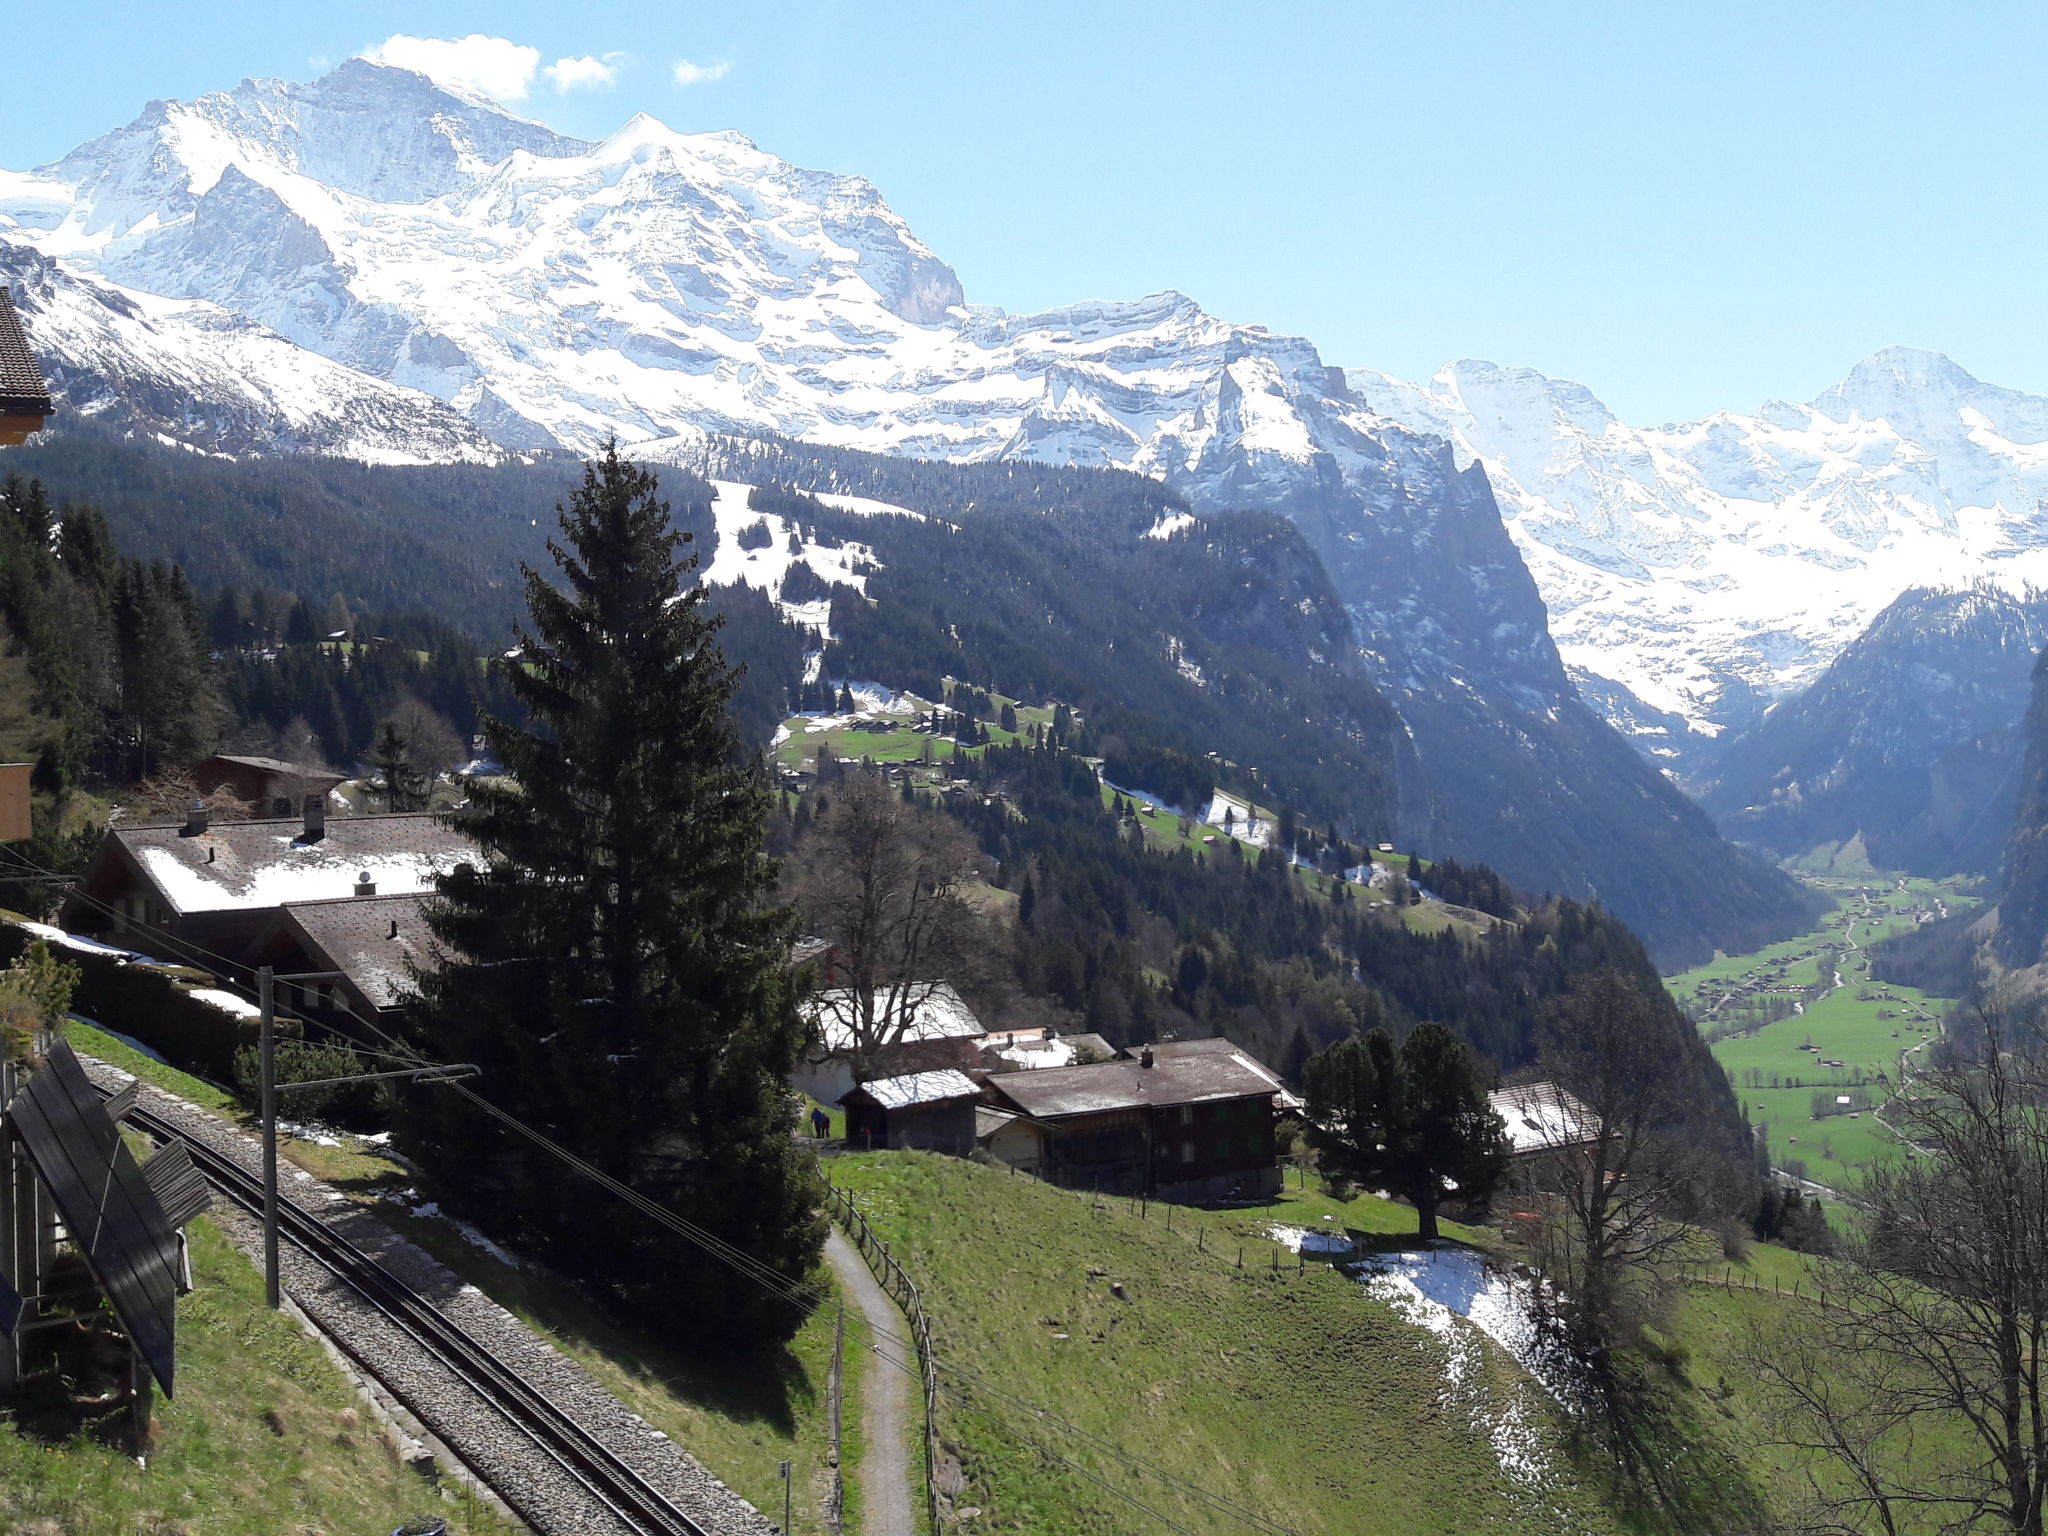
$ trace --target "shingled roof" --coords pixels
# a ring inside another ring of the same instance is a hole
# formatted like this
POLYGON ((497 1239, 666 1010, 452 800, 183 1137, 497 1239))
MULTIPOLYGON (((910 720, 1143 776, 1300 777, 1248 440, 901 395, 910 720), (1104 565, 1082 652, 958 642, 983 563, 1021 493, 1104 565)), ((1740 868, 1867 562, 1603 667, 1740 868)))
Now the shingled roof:
POLYGON ((416 893, 388 896, 353 897, 294 903, 285 907, 281 921, 296 932, 306 949, 318 964, 340 971, 374 1009, 393 1009, 410 986, 410 963, 428 967, 430 934, 421 911, 422 897, 416 893))
POLYGON ((326 822, 324 835, 310 840, 299 818, 218 823, 198 834, 177 825, 119 828, 110 834, 162 895, 167 905, 178 914, 266 908, 353 895, 360 875, 367 875, 379 895, 417 894, 433 889, 433 876, 483 859, 472 842, 431 813, 337 817, 326 822))
POLYGON ((1168 1106, 1254 1096, 1271 1096, 1282 1091, 1274 1076, 1239 1049, 1222 1052, 1196 1052, 1158 1058, 1152 1067, 1132 1059, 999 1075, 990 1080, 991 1089, 1026 1114, 1043 1119, 1149 1106, 1168 1106))
POLYGON ((53 413, 51 397, 36 359, 30 349, 13 304, 11 290, 0 285, 0 415, 21 415, 47 417, 53 413))

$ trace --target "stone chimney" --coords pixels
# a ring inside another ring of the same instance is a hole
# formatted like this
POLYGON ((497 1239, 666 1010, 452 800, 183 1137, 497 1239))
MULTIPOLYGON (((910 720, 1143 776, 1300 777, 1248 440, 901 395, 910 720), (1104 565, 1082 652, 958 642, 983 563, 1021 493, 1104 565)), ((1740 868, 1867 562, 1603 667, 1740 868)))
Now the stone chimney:
POLYGON ((359 897, 374 896, 376 892, 376 884, 368 871, 360 871, 354 890, 354 895, 359 897))
POLYGON ((1149 1046, 1141 1050, 1140 1063, 1142 1068, 1149 1069, 1153 1067, 1155 1063, 1154 1052, 1149 1046))
POLYGON ((206 834, 209 827, 209 813, 207 803, 201 799, 194 799, 189 805, 185 824, 182 830, 182 835, 190 837, 206 834))
POLYGON ((323 794, 308 794, 303 800, 304 828, 301 841, 316 842, 324 838, 326 810, 326 802, 323 794))

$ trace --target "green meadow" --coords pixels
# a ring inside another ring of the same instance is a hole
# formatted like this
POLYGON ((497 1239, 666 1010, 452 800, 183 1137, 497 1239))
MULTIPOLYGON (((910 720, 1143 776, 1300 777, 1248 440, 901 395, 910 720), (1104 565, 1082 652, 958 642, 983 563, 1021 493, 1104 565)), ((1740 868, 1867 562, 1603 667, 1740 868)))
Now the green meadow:
POLYGON ((1802 876, 1832 901, 1830 909, 1809 933, 1742 956, 1718 956, 1710 964, 1667 978, 1667 986, 1707 1036, 1752 1121, 1763 1127, 1775 1166, 1831 1186, 1852 1186, 1868 1167, 1898 1151, 1880 1117, 1883 1103, 1898 1084, 1902 1060, 1937 1035, 1944 1001, 1909 987, 1872 980, 1868 946, 1908 930, 1925 918, 1971 907, 1963 881, 1874 874, 1802 876))

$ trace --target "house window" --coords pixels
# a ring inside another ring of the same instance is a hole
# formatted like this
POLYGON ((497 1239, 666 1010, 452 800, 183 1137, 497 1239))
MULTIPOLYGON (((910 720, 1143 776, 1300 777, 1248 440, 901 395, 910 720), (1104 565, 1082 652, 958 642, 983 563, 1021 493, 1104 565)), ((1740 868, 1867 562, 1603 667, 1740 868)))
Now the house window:
POLYGON ((1194 1114, 1193 1105, 1182 1105, 1179 1109, 1179 1123, 1185 1127, 1193 1123, 1194 1114))
POLYGON ((1215 1156, 1220 1161, 1228 1160, 1230 1153, 1231 1141, 1229 1137, 1218 1138, 1216 1145, 1215 1156))
POLYGON ((1195 1160, 1195 1143, 1191 1140, 1181 1142, 1181 1160, 1183 1164, 1192 1164, 1195 1160))

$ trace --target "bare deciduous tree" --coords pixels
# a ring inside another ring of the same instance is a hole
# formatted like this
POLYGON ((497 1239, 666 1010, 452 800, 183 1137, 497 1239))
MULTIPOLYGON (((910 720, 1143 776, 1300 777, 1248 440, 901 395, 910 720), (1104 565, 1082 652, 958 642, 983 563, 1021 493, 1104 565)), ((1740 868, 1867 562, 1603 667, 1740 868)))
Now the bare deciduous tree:
POLYGON ((1611 1343, 1641 1317, 1662 1286, 1665 1270, 1690 1236, 1683 1222, 1699 1214, 1698 1159, 1688 1149, 1683 1131, 1688 1115, 1676 1061, 1651 998, 1627 974, 1609 967, 1577 979, 1550 1007, 1540 1061, 1544 1075, 1578 1102, 1536 1117, 1540 1145, 1521 1170, 1541 1216, 1532 1237, 1535 1258, 1565 1310, 1562 1319, 1583 1348, 1611 1343))
POLYGON ((2048 1066, 2039 1032, 2017 1028, 2003 1007, 1982 1007, 1972 1039, 1954 1043, 1906 1082, 1885 1113, 1908 1155, 1872 1168, 1861 1189, 1866 1219, 1843 1245, 1841 1262, 1815 1266, 1819 1300, 1807 1341, 1758 1338, 1750 1360, 1779 1406, 1780 1439, 1830 1470, 1810 1474, 1812 1531, 2005 1530, 2040 1536, 2048 1483, 2048 1186, 2048 1066))
POLYGON ((202 804, 210 820, 223 822, 245 820, 251 815, 250 807, 224 784, 205 796, 199 793, 192 773, 186 768, 170 768, 137 783, 136 793, 146 806, 148 819, 184 819, 196 802, 202 804))
POLYGON ((857 1059, 903 1039, 939 988, 967 980, 981 970, 988 952, 987 925, 965 890, 981 874, 979 855, 958 824, 940 812, 904 801, 878 772, 860 769, 845 776, 797 849, 793 895, 813 934, 830 945, 830 962, 816 1006, 825 1032, 848 1041, 857 1059))

